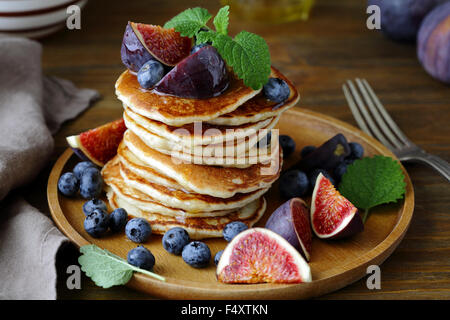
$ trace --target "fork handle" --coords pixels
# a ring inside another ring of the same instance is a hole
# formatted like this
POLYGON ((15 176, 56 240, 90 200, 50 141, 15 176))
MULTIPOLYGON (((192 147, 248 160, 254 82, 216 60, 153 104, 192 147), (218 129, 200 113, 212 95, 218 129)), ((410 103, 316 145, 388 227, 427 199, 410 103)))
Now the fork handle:
POLYGON ((424 163, 430 166, 437 171, 443 176, 450 182, 450 164, 441 158, 437 156, 426 153, 425 153, 410 159, 411 160, 416 160, 424 163))

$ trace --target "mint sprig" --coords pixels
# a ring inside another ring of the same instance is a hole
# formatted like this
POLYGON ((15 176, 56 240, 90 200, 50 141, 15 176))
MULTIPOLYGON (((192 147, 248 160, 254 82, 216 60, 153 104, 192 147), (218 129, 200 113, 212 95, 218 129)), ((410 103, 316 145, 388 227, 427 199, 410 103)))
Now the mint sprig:
POLYGON ((207 22, 211 19, 212 15, 204 8, 197 7, 195 8, 191 8, 184 11, 174 17, 164 25, 164 28, 173 28, 183 36, 191 38, 195 36, 202 27, 205 27, 207 22))
POLYGON ((81 268, 86 274, 89 277, 95 282, 95 284, 104 288, 109 288, 116 285, 124 285, 131 279, 133 272, 137 272, 145 274, 165 282, 165 278, 149 271, 141 269, 131 265, 125 260, 118 256, 113 254, 107 250, 99 248, 98 246, 92 244, 90 245, 81 246, 80 251, 82 254, 78 259, 81 268))
POLYGON ((405 178, 398 162, 389 157, 377 155, 371 158, 367 157, 360 160, 356 160, 352 165, 348 166, 347 171, 343 176, 339 188, 340 193, 349 200, 357 207, 365 210, 363 221, 366 220, 369 210, 376 206, 396 201, 403 198, 406 188, 405 178))
POLYGON ((193 37, 195 36, 197 44, 211 42, 225 61, 233 70, 238 77, 243 80, 245 85, 250 87, 255 90, 259 90, 268 81, 271 71, 271 61, 269 49, 267 44, 263 38, 255 34, 246 31, 242 31, 233 38, 228 35, 229 15, 229 6, 224 6, 218 12, 213 21, 215 31, 206 25, 211 16, 206 9, 200 8, 193 8, 185 10, 173 18, 164 25, 165 28, 173 28, 183 36, 193 37))

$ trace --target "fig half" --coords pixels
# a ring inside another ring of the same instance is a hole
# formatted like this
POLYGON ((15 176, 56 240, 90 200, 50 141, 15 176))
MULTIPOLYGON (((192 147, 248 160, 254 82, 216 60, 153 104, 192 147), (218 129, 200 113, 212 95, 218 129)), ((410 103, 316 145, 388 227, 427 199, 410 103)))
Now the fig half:
POLYGON ((183 37, 173 29, 165 29, 159 26, 128 22, 125 31, 122 43, 121 52, 122 61, 127 68, 135 73, 149 60, 157 60, 163 64, 170 67, 175 65, 189 55, 192 44, 192 39, 183 37))
POLYGON ((305 202, 299 198, 292 198, 276 209, 269 218, 264 228, 270 229, 281 236, 300 252, 307 261, 310 261, 310 256, 312 245, 312 233, 309 218, 309 211, 305 202))
POLYGON ((216 274, 218 280, 224 283, 261 283, 265 282, 280 283, 292 283, 311 282, 311 271, 308 264, 296 249, 292 246, 282 237, 269 229, 263 228, 251 228, 238 234, 227 246, 224 250, 217 267, 216 274))
POLYGON ((178 64, 155 85, 155 90, 158 92, 184 98, 189 98, 204 99, 214 97, 219 95, 227 89, 229 85, 229 75, 227 70, 225 61, 221 57, 215 48, 211 46, 205 46, 186 58, 178 64))
POLYGON ((187 37, 183 37, 173 29, 165 29, 160 26, 129 22, 138 38, 144 46, 151 54, 155 58, 162 63, 168 66, 174 66, 190 54, 190 52, 192 45, 192 39, 187 37))
POLYGON ((322 173, 317 178, 312 197, 311 204, 311 221, 312 229, 319 238, 326 239, 339 239, 348 237, 363 231, 364 227, 362 219, 356 207, 347 199, 340 194, 331 183, 322 173))
POLYGON ((132 72, 137 73, 144 64, 150 60, 155 59, 150 53, 144 46, 138 38, 130 23, 128 23, 126 27, 125 32, 123 38, 121 49, 121 58, 124 65, 132 72))
POLYGON ((123 118, 117 120, 87 131, 83 132, 78 135, 70 136, 66 138, 68 143, 76 155, 81 159, 90 161, 101 167, 114 157, 117 153, 117 149, 123 138, 124 133, 127 129, 124 122, 123 118))

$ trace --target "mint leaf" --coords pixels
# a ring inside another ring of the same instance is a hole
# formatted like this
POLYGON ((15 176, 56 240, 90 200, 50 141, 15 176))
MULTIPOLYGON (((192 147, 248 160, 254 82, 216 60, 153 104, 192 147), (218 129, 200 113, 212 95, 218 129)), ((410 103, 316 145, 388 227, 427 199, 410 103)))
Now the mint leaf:
POLYGON ((260 89, 263 85, 267 83, 271 70, 270 54, 267 44, 263 38, 255 34, 246 31, 242 31, 232 39, 230 37, 222 35, 216 36, 213 40, 213 45, 215 46, 226 63, 232 67, 234 71, 240 79, 243 79, 245 85, 250 87, 255 90, 260 89))
POLYGON ((163 277, 148 271, 136 267, 131 265, 125 260, 115 255, 108 251, 91 244, 91 245, 82 246, 80 249, 81 255, 78 260, 81 266, 81 268, 86 274, 89 277, 100 287, 107 288, 117 285, 125 285, 131 278, 134 271, 146 274, 160 280, 165 281, 163 277))
POLYGON ((197 7, 195 8, 190 8, 184 11, 177 15, 167 22, 165 23, 164 28, 174 28, 178 32, 180 32, 181 36, 192 37, 203 27, 205 27, 207 22, 212 18, 211 14, 204 8, 197 7))
POLYGON ((206 43, 207 42, 211 42, 213 43, 216 38, 219 34, 211 30, 207 30, 209 31, 205 31, 199 32, 196 36, 196 44, 206 43))
POLYGON ((348 166, 347 171, 343 176, 339 188, 340 193, 349 200, 357 207, 365 210, 364 221, 369 210, 374 207, 383 204, 396 201, 402 198, 406 190, 406 184, 404 180, 404 175, 398 162, 391 158, 377 155, 371 158, 364 158, 360 160, 356 160, 352 165, 348 166))
POLYGON ((226 35, 228 34, 229 14, 229 7, 228 5, 221 8, 216 15, 213 21, 213 23, 217 32, 226 35))

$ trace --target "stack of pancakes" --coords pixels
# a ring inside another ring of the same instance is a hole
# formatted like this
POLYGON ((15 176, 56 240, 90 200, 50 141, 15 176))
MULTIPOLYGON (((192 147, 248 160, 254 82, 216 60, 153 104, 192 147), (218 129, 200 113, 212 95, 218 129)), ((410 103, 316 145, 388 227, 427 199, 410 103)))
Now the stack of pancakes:
POLYGON ((233 77, 227 90, 219 96, 207 99, 189 99, 159 94, 152 90, 143 90, 134 75, 126 70, 116 82, 116 93, 124 107, 124 118, 127 129, 116 156, 104 166, 102 172, 110 205, 114 208, 124 208, 130 216, 148 219, 154 233, 161 234, 176 226, 185 228, 192 239, 197 239, 222 236, 222 231, 226 224, 235 221, 244 222, 250 227, 262 217, 266 207, 266 201, 263 196, 278 177, 281 169, 282 155, 277 135, 273 134, 271 139, 263 144, 260 140, 276 125, 282 112, 296 104, 299 99, 298 91, 280 72, 273 68, 271 76, 285 80, 291 89, 290 97, 282 103, 273 103, 266 99, 261 91, 246 87, 241 81, 233 77))

